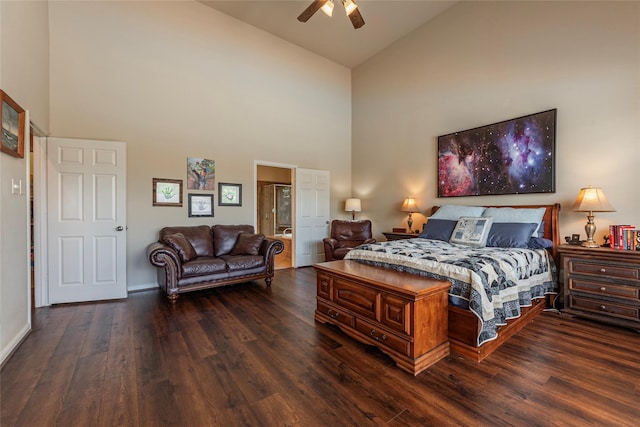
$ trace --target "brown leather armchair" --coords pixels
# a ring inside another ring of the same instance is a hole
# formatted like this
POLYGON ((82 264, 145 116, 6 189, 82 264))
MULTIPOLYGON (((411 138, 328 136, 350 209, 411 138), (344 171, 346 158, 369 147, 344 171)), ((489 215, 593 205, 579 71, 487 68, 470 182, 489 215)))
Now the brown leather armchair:
POLYGON ((353 221, 339 220, 333 220, 331 224, 331 237, 323 239, 325 255, 325 261, 342 260, 349 250, 359 245, 369 243, 374 243, 377 241, 372 238, 372 225, 370 220, 353 221))

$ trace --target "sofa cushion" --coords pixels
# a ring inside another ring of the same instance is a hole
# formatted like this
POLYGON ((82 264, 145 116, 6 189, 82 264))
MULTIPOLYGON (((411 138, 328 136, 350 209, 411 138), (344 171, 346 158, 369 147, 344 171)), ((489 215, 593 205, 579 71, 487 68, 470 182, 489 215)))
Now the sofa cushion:
POLYGON ((169 234, 182 233, 190 243, 198 256, 213 256, 213 246, 210 227, 205 225, 199 226, 186 226, 166 227, 160 230, 159 237, 159 241, 164 242, 164 237, 169 234))
POLYGON ((226 262, 222 259, 214 257, 198 257, 182 265, 182 276, 187 277, 200 276, 218 273, 222 273, 226 272, 226 262))
POLYGON ((264 266, 264 257, 257 255, 225 255, 220 258, 225 259, 229 273, 230 272, 242 270, 246 270, 258 267, 264 266))
POLYGON ((258 255, 263 241, 265 236, 262 234, 258 234, 240 233, 234 246, 230 254, 233 255, 258 255))
POLYGON ((237 239, 240 233, 245 233, 254 234, 254 227, 250 225, 215 225, 212 227, 213 243, 214 255, 219 256, 229 254, 235 246, 237 239))
POLYGON ((191 260, 197 257, 195 250, 189 241, 185 237, 182 233, 175 233, 164 236, 163 242, 169 246, 176 251, 179 255, 183 263, 191 260))

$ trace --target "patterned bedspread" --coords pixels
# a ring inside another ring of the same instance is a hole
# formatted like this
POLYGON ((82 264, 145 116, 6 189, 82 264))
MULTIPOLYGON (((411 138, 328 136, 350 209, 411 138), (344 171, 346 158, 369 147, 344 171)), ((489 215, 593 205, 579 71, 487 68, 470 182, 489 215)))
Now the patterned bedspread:
POLYGON ((362 245, 350 251, 345 258, 373 265, 433 278, 449 280, 452 285, 448 295, 468 301, 469 309, 482 321, 482 328, 478 338, 478 345, 497 338, 497 326, 506 324, 506 320, 519 317, 521 313, 521 307, 531 306, 533 299, 542 298, 547 294, 557 293, 555 265, 545 249, 494 248, 474 248, 436 240, 415 238, 406 240, 399 240, 362 245))

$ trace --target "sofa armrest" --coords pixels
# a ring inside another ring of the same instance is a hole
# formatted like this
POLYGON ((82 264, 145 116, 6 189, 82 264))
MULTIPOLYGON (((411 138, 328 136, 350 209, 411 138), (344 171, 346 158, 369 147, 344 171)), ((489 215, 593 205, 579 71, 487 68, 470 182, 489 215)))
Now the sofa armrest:
POLYGON ((336 239, 332 238, 324 238, 323 241, 325 248, 330 248, 330 250, 335 250, 338 246, 338 242, 336 239))
POLYGON ((371 244, 376 243, 376 239, 372 238, 368 239, 367 239, 361 244, 371 244))
MULTIPOLYGON (((268 275, 273 275, 274 271, 274 259, 277 254, 283 252, 284 248, 284 244, 282 241, 275 239, 265 238, 262 243, 260 249, 260 254, 264 256, 264 259, 268 275)), ((270 278, 267 284, 270 284, 270 278)))
POLYGON ((180 258, 176 251, 167 245, 159 242, 156 242, 149 245, 147 249, 147 253, 150 263, 155 266, 160 268, 167 267, 168 263, 173 263, 179 271, 182 263, 180 258))

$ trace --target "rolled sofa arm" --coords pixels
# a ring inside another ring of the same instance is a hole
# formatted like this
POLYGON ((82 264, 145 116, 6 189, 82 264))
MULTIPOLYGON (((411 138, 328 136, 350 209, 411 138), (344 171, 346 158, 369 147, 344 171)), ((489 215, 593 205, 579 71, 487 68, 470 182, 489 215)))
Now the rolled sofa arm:
POLYGON ((266 266, 267 266, 267 274, 273 274, 274 268, 274 259, 277 254, 283 252, 284 248, 284 244, 282 241, 275 239, 265 238, 262 243, 260 250, 260 254, 264 256, 266 266))
POLYGON ((164 289, 167 295, 177 294, 178 287, 177 284, 181 276, 181 260, 176 251, 167 245, 159 242, 156 242, 149 245, 147 249, 148 258, 151 264, 158 267, 157 274, 159 286, 164 289))

